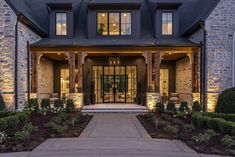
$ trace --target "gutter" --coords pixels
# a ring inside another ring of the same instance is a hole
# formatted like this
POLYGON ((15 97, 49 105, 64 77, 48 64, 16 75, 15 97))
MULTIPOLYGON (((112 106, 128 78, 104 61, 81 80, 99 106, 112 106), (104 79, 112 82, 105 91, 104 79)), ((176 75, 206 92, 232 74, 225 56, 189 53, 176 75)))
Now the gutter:
POLYGON ((232 74, 233 82, 232 86, 235 87, 235 33, 234 31, 233 38, 233 50, 232 55, 233 53, 232 62, 232 74))
POLYGON ((204 22, 200 23, 200 25, 203 30, 203 41, 201 43, 201 47, 200 64, 200 102, 202 106, 204 112, 208 111, 207 110, 207 101, 206 84, 206 55, 207 57, 206 50, 206 39, 207 33, 206 31, 204 22))

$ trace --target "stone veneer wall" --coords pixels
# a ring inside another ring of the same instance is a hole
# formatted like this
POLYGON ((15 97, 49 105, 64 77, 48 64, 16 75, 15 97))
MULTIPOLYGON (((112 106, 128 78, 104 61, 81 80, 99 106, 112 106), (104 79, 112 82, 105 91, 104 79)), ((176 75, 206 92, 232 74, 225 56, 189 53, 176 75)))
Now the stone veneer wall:
MULTIPOLYGON (((207 34, 206 44, 207 58, 207 67, 206 71, 207 75, 207 97, 208 111, 214 111, 215 106, 217 102, 218 95, 224 90, 232 87, 232 62, 233 34, 235 31, 235 0, 221 0, 217 6, 212 12, 207 19, 205 23, 205 27, 207 34)), ((189 39, 192 41, 199 43, 203 40, 203 32, 204 31, 200 30, 193 34, 189 39)))
POLYGON ((192 102, 192 67, 190 63, 189 57, 186 57, 176 62, 176 92, 177 94, 178 92, 180 101, 187 101, 190 105, 192 102))
POLYGON ((44 98, 48 98, 48 95, 49 97, 52 92, 53 94, 53 62, 45 58, 41 57, 40 62, 40 64, 38 66, 38 97, 39 99, 44 98))
POLYGON ((21 110, 23 109, 27 100, 27 95, 28 91, 27 86, 29 81, 28 81, 27 77, 28 73, 27 64, 28 60, 27 49, 27 42, 29 42, 29 44, 36 42, 41 39, 39 36, 23 24, 20 22, 19 21, 18 28, 18 109, 21 110))
MULTIPOLYGON (((1 16, 0 23, 0 70, 0 93, 3 97, 7 107, 10 111, 15 109, 14 95, 15 96, 14 82, 15 74, 15 34, 16 16, 12 9, 8 5, 4 0, 0 0, 0 18, 1 16)), ((25 104, 27 97, 27 40, 30 44, 40 40, 39 36, 20 22, 18 24, 18 104, 19 110, 22 110, 25 104)))
POLYGON ((15 57, 14 59, 15 53, 15 31, 16 17, 14 13, 4 0, 0 0, 0 52, 0 93, 3 97, 6 104, 7 109, 12 110, 14 110, 14 74, 15 68, 14 70, 15 57))
POLYGON ((235 31, 235 0, 221 0, 220 2, 214 10, 210 15, 206 21, 205 26, 207 33, 207 43, 206 47, 207 53, 207 76, 208 82, 207 80, 208 103, 208 111, 214 111, 214 107, 216 103, 217 99, 219 93, 228 88, 232 87, 232 64, 233 38, 233 34, 235 31))

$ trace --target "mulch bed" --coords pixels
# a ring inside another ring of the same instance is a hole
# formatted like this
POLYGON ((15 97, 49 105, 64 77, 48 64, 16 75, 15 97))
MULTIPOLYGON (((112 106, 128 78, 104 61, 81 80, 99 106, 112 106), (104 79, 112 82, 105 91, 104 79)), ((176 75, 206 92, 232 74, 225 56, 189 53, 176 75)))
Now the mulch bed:
MULTIPOLYGON (((22 142, 14 140, 14 136, 17 131, 21 131, 23 127, 23 126, 19 124, 16 128, 12 129, 8 129, 5 131, 8 136, 10 138, 7 142, 0 144, 0 153, 12 152, 31 151, 34 149, 46 140, 46 139, 51 138, 68 138, 79 137, 82 132, 93 117, 92 115, 80 115, 80 119, 79 121, 75 123, 74 128, 71 127, 71 126, 67 129, 61 134, 56 133, 51 129, 53 128, 45 127, 44 125, 49 122, 50 122, 53 117, 55 117, 55 114, 51 113, 47 113, 47 115, 43 116, 35 112, 33 112, 30 116, 30 121, 33 125, 38 127, 38 131, 37 132, 33 132, 30 134, 30 138, 26 141, 22 142)), ((69 118, 74 117, 77 115, 82 114, 79 112, 74 112, 69 114, 69 118)))
POLYGON ((203 133, 204 131, 205 130, 197 128, 193 131, 189 132, 184 131, 183 126, 186 124, 191 124, 191 118, 189 117, 185 119, 178 118, 174 118, 170 115, 164 114, 161 115, 157 114, 151 114, 154 116, 159 119, 162 119, 162 116, 165 121, 168 121, 173 124, 178 126, 178 130, 179 129, 177 134, 170 134, 166 132, 162 129, 157 128, 154 119, 151 119, 149 115, 145 115, 138 115, 137 117, 140 122, 144 127, 150 135, 153 138, 168 139, 173 140, 173 139, 182 141, 196 151, 200 153, 209 154, 216 154, 228 156, 229 155, 235 156, 235 150, 227 149, 222 145, 220 141, 225 136, 221 135, 218 135, 217 137, 210 140, 206 143, 200 144, 193 140, 192 139, 193 136, 197 136, 199 133, 203 133))

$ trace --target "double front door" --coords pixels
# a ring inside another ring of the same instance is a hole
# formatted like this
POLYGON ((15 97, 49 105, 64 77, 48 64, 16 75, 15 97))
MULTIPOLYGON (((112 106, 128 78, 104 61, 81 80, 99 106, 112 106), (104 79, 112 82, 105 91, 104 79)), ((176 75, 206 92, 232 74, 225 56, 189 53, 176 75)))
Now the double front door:
POLYGON ((96 98, 96 103, 134 103, 136 100, 136 70, 136 66, 94 66, 93 69, 93 74, 92 79, 93 79, 96 98))

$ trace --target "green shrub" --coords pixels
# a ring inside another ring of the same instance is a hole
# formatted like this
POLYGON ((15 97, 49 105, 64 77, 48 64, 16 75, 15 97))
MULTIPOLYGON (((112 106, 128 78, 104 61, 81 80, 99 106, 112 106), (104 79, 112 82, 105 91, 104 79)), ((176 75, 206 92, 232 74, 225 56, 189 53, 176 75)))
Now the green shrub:
POLYGON ((235 147, 235 140, 230 136, 226 135, 221 139, 221 143, 226 147, 230 148, 235 147))
POLYGON ((219 95, 216 107, 216 112, 221 113, 235 113, 235 88, 231 88, 229 89, 228 89, 224 91, 219 95))
POLYGON ((235 129, 235 123, 233 122, 222 120, 220 120, 218 125, 219 127, 220 132, 226 134, 234 134, 235 132, 233 133, 234 130, 232 129, 235 129))
POLYGON ((175 113, 176 112, 176 108, 175 103, 171 102, 170 101, 167 105, 166 111, 168 112, 172 112, 175 113))
POLYGON ((48 99, 42 99, 41 104, 41 108, 50 108, 50 100, 48 99))
POLYGON ((23 128, 24 131, 28 131, 30 133, 35 132, 39 129, 38 128, 37 126, 33 126, 31 122, 26 124, 25 125, 23 128))
POLYGON ((8 125, 7 126, 7 122, 5 118, 1 118, 0 121, 0 131, 5 131, 3 130, 7 129, 8 125))
POLYGON ((32 99, 30 99, 28 103, 28 107, 31 108, 35 108, 33 109, 38 110, 39 106, 38 103, 38 99, 34 98, 32 99))
POLYGON ((15 139, 18 141, 25 141, 29 139, 30 137, 30 132, 26 130, 22 130, 24 131, 19 131, 15 133, 15 139))
POLYGON ((218 135, 217 133, 212 130, 208 130, 204 131, 204 133, 200 133, 196 136, 193 136, 192 139, 196 141, 196 142, 200 144, 205 143, 206 143, 210 140, 218 135))
POLYGON ((177 134, 178 132, 178 126, 174 125, 168 125, 164 128, 163 129, 164 131, 170 134, 177 134))
POLYGON ((55 132, 60 134, 64 132, 65 128, 66 129, 68 128, 65 126, 59 125, 53 122, 49 122, 45 124, 45 128, 46 127, 52 128, 53 132, 54 130, 55 132))
POLYGON ((68 112, 72 112, 76 109, 75 108, 73 100, 68 100, 66 104, 66 111, 68 112))
POLYGON ((63 100, 57 99, 59 100, 57 100, 54 102, 54 106, 57 108, 63 108, 63 104, 64 104, 63 100))
POLYGON ((235 122, 235 114, 227 114, 221 113, 207 112, 203 112, 205 113, 200 113, 204 116, 208 116, 212 118, 222 118, 228 121, 232 121, 235 122))
POLYGON ((198 101, 194 101, 196 102, 193 102, 193 104, 192 108, 193 112, 200 112, 201 111, 201 107, 199 102, 198 101))
POLYGON ((187 118, 188 114, 189 113, 183 112, 178 112, 176 115, 177 118, 187 118))
POLYGON ((58 114, 57 112, 57 116, 63 120, 63 121, 68 119, 68 115, 69 117, 68 113, 63 112, 59 112, 58 114))
POLYGON ((181 103, 179 109, 180 112, 188 112, 188 110, 189 112, 188 103, 184 101, 182 102, 181 103))
POLYGON ((191 124, 187 124, 183 126, 184 131, 187 132, 191 132, 195 130, 195 127, 191 124))
POLYGON ((0 93, 0 111, 5 111, 6 108, 5 103, 2 96, 1 95, 0 93))
POLYGON ((206 128, 207 126, 207 124, 209 117, 205 116, 198 116, 197 119, 197 126, 200 128, 206 128))
POLYGON ((208 129, 219 130, 219 122, 224 120, 221 118, 208 118, 207 125, 208 129))
POLYGON ((18 115, 20 123, 24 125, 24 123, 25 125, 28 120, 29 120, 29 116, 25 113, 20 113, 16 114, 18 115))
POLYGON ((12 128, 16 127, 19 123, 19 116, 15 115, 11 116, 6 117, 6 119, 8 127, 12 128))
POLYGON ((164 113, 165 110, 164 105, 164 104, 160 102, 156 104, 156 112, 159 113, 164 113))
POLYGON ((50 120, 55 123, 60 124, 62 123, 62 121, 61 117, 54 117, 50 120))
POLYGON ((171 123, 167 121, 163 120, 159 120, 157 123, 157 127, 159 128, 163 128, 168 125, 171 125, 171 123))

